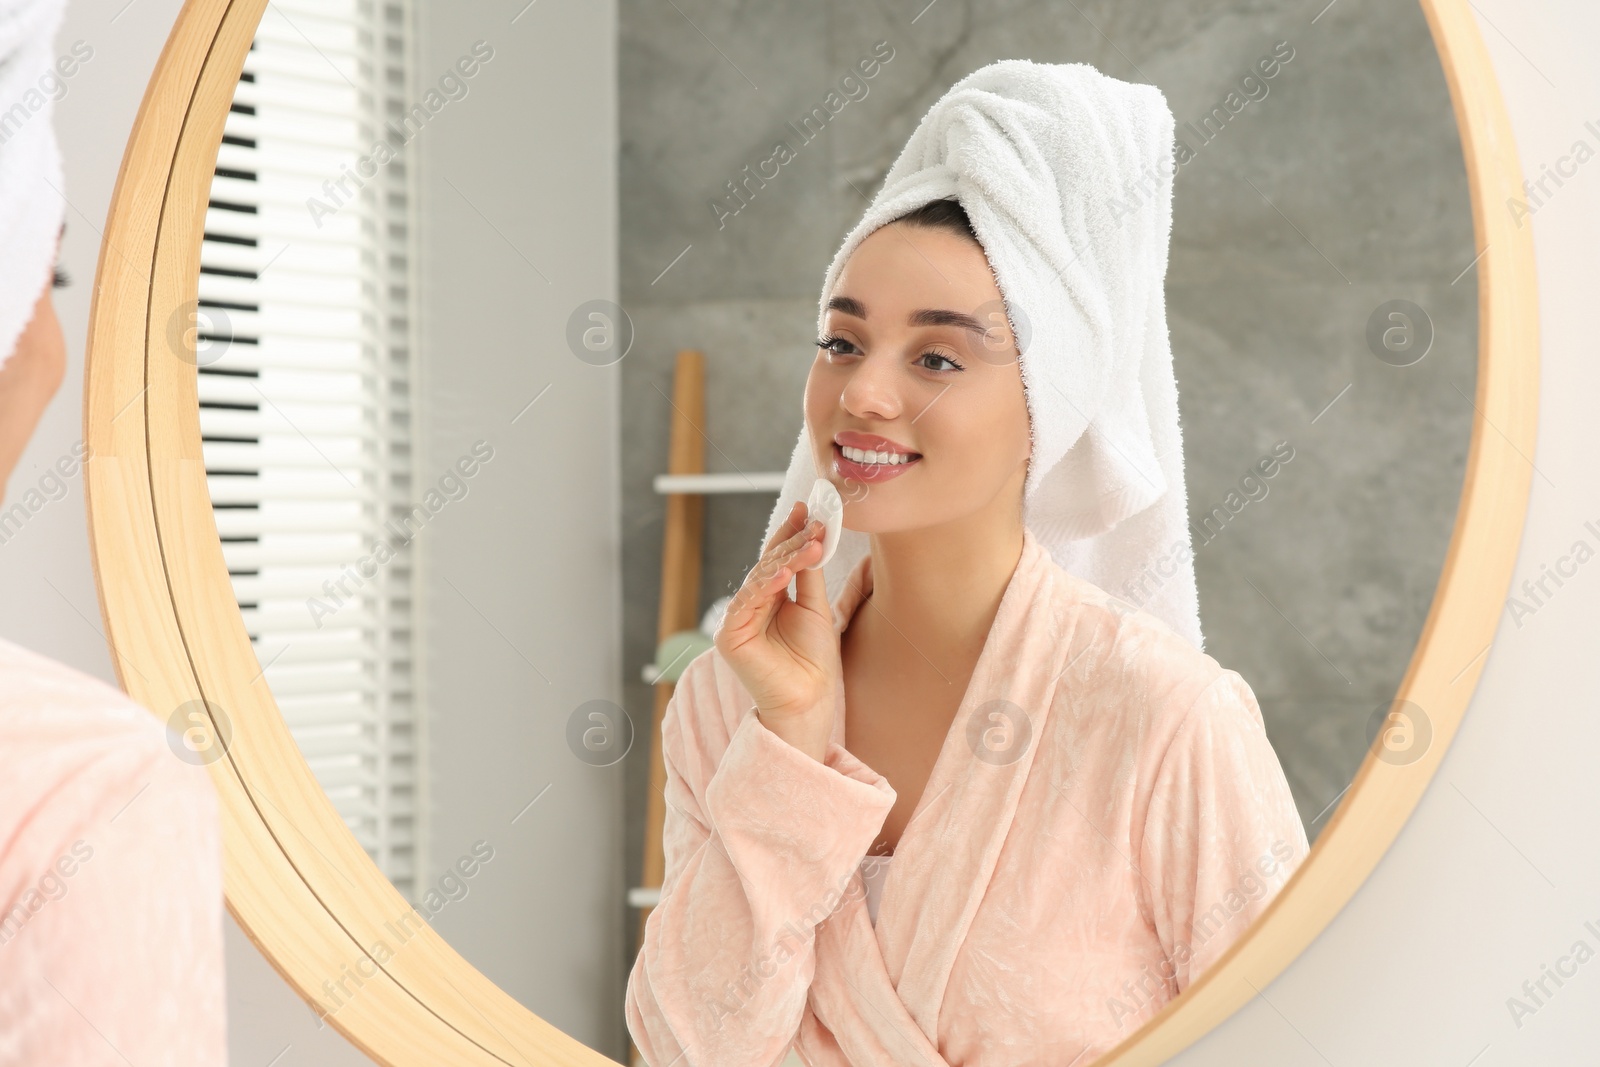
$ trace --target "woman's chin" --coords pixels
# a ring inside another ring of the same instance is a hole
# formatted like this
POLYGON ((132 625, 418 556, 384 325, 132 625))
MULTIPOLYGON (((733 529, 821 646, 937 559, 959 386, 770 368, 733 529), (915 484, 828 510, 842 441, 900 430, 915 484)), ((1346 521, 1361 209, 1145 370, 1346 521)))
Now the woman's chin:
POLYGON ((885 506, 883 501, 875 502, 876 506, 862 501, 857 503, 846 503, 842 518, 842 530, 868 535, 897 533, 925 527, 925 523, 907 521, 907 512, 906 508, 885 506))

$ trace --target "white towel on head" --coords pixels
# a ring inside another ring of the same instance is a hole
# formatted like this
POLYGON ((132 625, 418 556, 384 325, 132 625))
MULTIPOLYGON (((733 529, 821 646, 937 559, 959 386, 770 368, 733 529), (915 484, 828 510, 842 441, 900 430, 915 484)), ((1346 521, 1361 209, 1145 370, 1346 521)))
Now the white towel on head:
POLYGON ((64 85, 53 68, 52 42, 65 10, 61 0, 0 0, 0 366, 10 357, 20 334, 32 319, 35 304, 51 277, 65 204, 56 190, 63 188, 62 163, 53 127, 53 97, 64 85))
MULTIPOLYGON (((954 198, 964 207, 989 261, 1021 348, 1021 370, 1034 445, 1024 491, 1024 523, 1062 568, 1151 613, 1203 649, 1190 541, 1176 386, 1163 297, 1172 215, 1174 119, 1159 88, 1112 79, 1087 65, 1005 60, 981 68, 957 82, 923 117, 865 214, 846 237, 824 276, 818 327, 825 332, 828 302, 845 263, 860 241, 883 225, 933 200, 954 198)), ((818 477, 804 424, 763 543, 818 477)), ((824 572, 831 601, 869 546, 868 535, 847 529, 824 572)))

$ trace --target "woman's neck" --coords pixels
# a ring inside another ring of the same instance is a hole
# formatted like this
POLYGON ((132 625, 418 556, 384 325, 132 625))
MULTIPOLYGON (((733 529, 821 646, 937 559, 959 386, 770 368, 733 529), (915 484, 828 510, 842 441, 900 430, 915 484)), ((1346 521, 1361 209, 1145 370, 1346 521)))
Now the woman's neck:
POLYGON ((1009 582, 1022 556, 1023 528, 1019 515, 1010 521, 997 521, 992 515, 981 512, 941 526, 870 535, 872 590, 869 602, 884 622, 937 671, 943 662, 964 671, 976 662, 1009 582))

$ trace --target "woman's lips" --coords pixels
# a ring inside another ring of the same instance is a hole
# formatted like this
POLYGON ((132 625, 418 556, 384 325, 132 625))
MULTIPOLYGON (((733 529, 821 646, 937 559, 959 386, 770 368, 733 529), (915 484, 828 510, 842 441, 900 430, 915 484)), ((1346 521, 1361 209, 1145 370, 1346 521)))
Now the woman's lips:
POLYGON ((834 443, 832 447, 834 472, 841 477, 861 482, 874 484, 884 482, 899 476, 920 462, 921 456, 896 464, 863 464, 847 458, 838 444, 834 443))
POLYGON ((915 455, 915 450, 881 435, 845 429, 834 436, 833 442, 844 447, 857 449, 908 455, 915 455))

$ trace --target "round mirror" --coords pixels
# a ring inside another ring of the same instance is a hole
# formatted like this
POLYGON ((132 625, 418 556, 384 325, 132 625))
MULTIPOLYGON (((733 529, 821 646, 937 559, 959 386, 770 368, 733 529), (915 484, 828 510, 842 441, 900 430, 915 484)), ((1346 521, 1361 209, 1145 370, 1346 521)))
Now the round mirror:
MULTIPOLYGON (((1527 497, 1536 347, 1528 234, 1496 207, 1521 186, 1495 88, 1466 6, 1193 5, 1157 0, 1105 10, 929 5, 919 11, 785 4, 748 14, 672 7, 469 9, 422 0, 339 6, 189 0, 145 101, 108 226, 91 332, 88 489, 103 604, 129 692, 202 738, 227 809, 231 910, 318 1014, 384 1064, 630 1062, 624 1001, 644 922, 665 877, 662 718, 687 665, 710 651, 717 620, 756 559, 800 424, 823 271, 929 106, 966 73, 1005 57, 1078 64, 1161 89, 1176 120, 1174 206, 1165 296, 1179 400, 1190 538, 1206 651, 1252 691, 1312 853, 1208 975, 1167 1006, 1143 1003, 1105 1063, 1156 1062, 1209 1029, 1279 972, 1340 908, 1394 837, 1450 741, 1495 628, 1527 497)), ((1134 585, 1105 591, 1137 608, 1149 592, 1134 585)))

